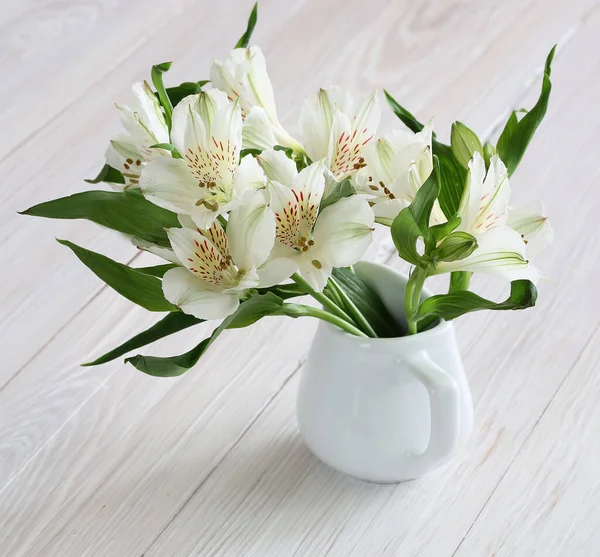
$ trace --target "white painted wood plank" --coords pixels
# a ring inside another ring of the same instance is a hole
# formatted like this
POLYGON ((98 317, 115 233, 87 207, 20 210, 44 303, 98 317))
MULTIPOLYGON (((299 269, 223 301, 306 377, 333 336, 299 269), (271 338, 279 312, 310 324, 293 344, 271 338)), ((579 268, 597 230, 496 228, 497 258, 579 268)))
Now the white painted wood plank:
POLYGON ((600 329, 597 328, 584 351, 516 459, 457 552, 456 557, 469 557, 475 555, 493 555, 497 557, 590 557, 600 552, 600 510, 597 504, 600 493, 600 453, 597 442, 600 435, 600 368, 597 348, 600 341, 600 329))

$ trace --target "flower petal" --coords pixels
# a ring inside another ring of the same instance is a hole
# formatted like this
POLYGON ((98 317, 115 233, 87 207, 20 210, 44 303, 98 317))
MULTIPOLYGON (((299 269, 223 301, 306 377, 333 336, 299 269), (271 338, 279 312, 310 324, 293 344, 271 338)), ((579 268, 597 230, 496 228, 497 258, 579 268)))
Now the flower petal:
POLYGON ((400 199, 387 200, 383 200, 375 203, 372 207, 375 217, 378 223, 390 226, 398 215, 408 204, 408 202, 400 199))
POLYGON ((201 189, 183 160, 169 157, 162 157, 149 162, 143 170, 140 182, 140 188, 143 194, 148 200, 165 209, 178 213, 190 214, 196 203, 202 196, 201 189))
POLYGON ((163 111, 157 98, 147 82, 135 83, 131 89, 135 98, 135 103, 138 110, 140 122, 151 137, 153 142, 152 144, 159 143, 169 143, 169 135, 164 116, 163 111))
POLYGON ((236 171, 233 186, 233 196, 234 198, 241 195, 248 190, 254 191, 266 187, 266 177, 257 160, 252 155, 247 155, 242 160, 236 171))
POLYGON ((110 141, 105 156, 107 164, 121 172, 125 180, 125 185, 116 185, 115 189, 120 189, 139 188, 140 177, 143 166, 143 158, 139 151, 137 146, 130 136, 118 135, 115 139, 110 141))
POLYGON ((243 149, 255 149, 264 150, 272 147, 277 143, 272 126, 265 111, 262 107, 254 106, 244 120, 242 129, 243 145, 243 149))
POLYGON ((325 208, 319 216, 314 228, 313 236, 315 243, 314 250, 315 258, 324 266, 342 267, 352 265, 358 261, 365 253, 372 240, 374 220, 374 214, 366 200, 358 196, 353 196, 342 199, 336 203, 325 208))
POLYGON ((332 273, 333 268, 332 265, 312 257, 309 252, 298 258, 300 274, 310 285, 313 289, 322 292, 327 283, 328 280, 332 273))
POLYGON ((251 201, 230 213, 227 228, 227 234, 231 255, 236 266, 242 271, 261 266, 267 259, 275 242, 275 218, 273 214, 261 193, 257 192, 251 201))
POLYGON ((279 284, 288 279, 294 273, 298 270, 298 265, 296 256, 289 258, 278 258, 270 259, 257 269, 259 280, 257 287, 264 288, 279 284))
POLYGON ((248 114, 254 106, 260 106, 264 108, 270 120, 274 123, 277 119, 273 90, 267 71, 265 58, 260 48, 256 46, 235 49, 231 52, 228 58, 222 62, 214 61, 210 71, 210 78, 213 85, 224 92, 233 100, 240 99, 241 106, 244 114, 248 114))
POLYGON ((218 289, 230 288, 237 285, 237 273, 233 268, 225 234, 222 228, 217 222, 208 231, 202 232, 195 229, 183 228, 173 228, 167 229, 169 240, 176 255, 186 268, 198 278, 218 289))
POLYGON ((235 312, 239 305, 239 298, 237 292, 220 292, 211 288, 209 284, 199 279, 186 269, 181 266, 167 271, 163 278, 162 287, 166 299, 180 308, 183 312, 205 320, 225 318, 235 312))
POLYGON ((479 206, 478 215, 473 225, 474 229, 478 231, 485 231, 506 224, 508 216, 508 205, 511 193, 508 177, 508 173, 504 164, 498 156, 494 155, 491 159, 483 185, 482 193, 479 206))
POLYGON ((278 182, 291 188, 294 184, 295 180, 298 175, 295 163, 281 151, 277 151, 273 149, 264 150, 257 158, 258 162, 262 168, 267 178, 270 180, 278 182))
POLYGON ((528 256, 531 257, 538 254, 551 244, 554 238, 554 231, 544 214, 544 209, 542 203, 538 202, 533 202, 526 205, 513 209, 509 209, 507 224, 521 235, 525 242, 528 256))
POLYGON ((170 248, 159 246, 141 238, 133 237, 132 242, 138 249, 149 252, 170 262, 179 265, 183 265, 177 256, 176 256, 174 251, 170 248))

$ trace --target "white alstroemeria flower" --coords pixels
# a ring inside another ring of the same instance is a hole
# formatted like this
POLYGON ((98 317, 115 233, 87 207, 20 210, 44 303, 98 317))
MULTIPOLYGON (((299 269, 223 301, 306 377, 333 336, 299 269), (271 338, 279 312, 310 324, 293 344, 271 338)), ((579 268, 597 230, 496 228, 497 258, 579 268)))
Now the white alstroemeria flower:
POLYGON ((520 234, 508 225, 508 203, 511 194, 506 167, 497 155, 492 156, 489 167, 486 174, 485 162, 477 151, 469 165, 469 175, 459 209, 459 215, 462 220, 457 230, 470 233, 476 238, 478 246, 472 254, 466 258, 458 261, 438 263, 435 272, 466 271, 482 272, 497 275, 509 280, 526 279, 536 282, 539 278, 539 271, 530 264, 526 256, 526 245, 520 234))
MULTIPOLYGON (((401 210, 411 203, 416 193, 433 171, 433 163, 431 146, 432 134, 432 123, 430 122, 422 131, 416 134, 407 130, 395 130, 366 145, 363 151, 366 166, 360 169, 353 180, 357 192, 367 194, 378 222, 390 225, 401 210)), ((447 221, 436 200, 431 217, 431 224, 439 224, 447 221)))
POLYGON ((381 115, 376 92, 361 102, 354 102, 348 91, 338 86, 319 90, 315 95, 311 95, 304 103, 299 121, 306 152, 312 160, 324 159, 333 179, 340 181, 353 174, 364 165, 364 149, 375 134, 381 115))
POLYGON ((167 233, 175 254, 184 266, 168 270, 163 279, 163 289, 166 299, 187 313, 203 320, 223 318, 235 312, 247 289, 272 286, 290 277, 297 268, 293 263, 285 260, 267 261, 275 240, 275 223, 274 216, 261 192, 256 192, 250 201, 230 213, 226 231, 217 220, 207 230, 185 227, 168 229, 167 233))
POLYGON ((225 93, 213 89, 186 97, 174 108, 171 140, 183 158, 165 157, 151 161, 142 173, 141 190, 145 197, 155 204, 179 214, 189 215, 199 228, 208 228, 218 215, 224 214, 245 202, 255 190, 265 186, 265 177, 254 158, 248 155, 239 164, 242 120, 239 104, 228 101, 225 93))
POLYGON ((222 62, 214 60, 210 73, 210 78, 213 86, 227 93, 228 97, 234 101, 239 99, 240 104, 245 121, 243 130, 244 148, 264 149, 272 147, 277 144, 292 148, 296 151, 302 151, 301 145, 287 133, 278 120, 273 90, 267 71, 265 58, 260 48, 256 46, 246 48, 239 48, 232 51, 227 59, 222 62))
POLYGON ((110 184, 116 189, 139 188, 140 173, 147 161, 170 154, 166 150, 149 148, 157 143, 169 143, 169 136, 162 109, 155 95, 148 84, 145 82, 133 84, 132 90, 134 97, 134 103, 132 107, 116 105, 120 115, 121 122, 128 134, 119 134, 110 143, 105 155, 107 164, 121 172, 125 179, 125 185, 119 184, 110 184))
POLYGON ((356 263, 364 254, 372 240, 374 216, 366 200, 358 196, 344 198, 319 212, 325 185, 323 160, 316 162, 298 173, 295 164, 280 151, 266 150, 257 158, 270 181, 271 209, 275 212, 277 242, 270 257, 276 262, 279 258, 292 260, 298 267, 300 274, 317 290, 322 291, 334 267, 344 267, 356 263))
POLYGON ((551 244, 554 238, 554 231, 544 214, 543 204, 539 202, 532 202, 523 206, 515 208, 509 208, 507 224, 521 235, 525 243, 528 256, 533 258, 551 244))

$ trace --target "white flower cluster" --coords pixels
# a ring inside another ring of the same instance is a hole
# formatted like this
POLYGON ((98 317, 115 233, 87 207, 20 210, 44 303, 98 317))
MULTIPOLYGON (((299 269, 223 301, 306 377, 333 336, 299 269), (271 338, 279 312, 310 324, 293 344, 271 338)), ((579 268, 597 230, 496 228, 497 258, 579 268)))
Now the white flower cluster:
MULTIPOLYGON (((107 163, 122 173, 126 184, 114 187, 139 188, 148 201, 178 214, 181 227, 167 230, 172 251, 146 244, 140 246, 177 263, 163 278, 164 297, 187 313, 203 319, 223 318, 235 311, 248 289, 275 286, 297 273, 317 291, 322 291, 335 267, 350 266, 362 258, 370 243, 375 221, 388 224, 409 204, 433 170, 431 126, 416 134, 401 129, 375 139, 381 114, 376 93, 358 103, 341 87, 322 89, 305 101, 299 119, 301 140, 294 139, 279 122, 272 88, 260 48, 236 48, 224 62, 214 62, 210 74, 212 88, 184 98, 173 110, 170 131, 160 104, 147 83, 134 86, 135 106, 118 107, 127 133, 112 140, 106 155, 107 163), (349 178, 357 195, 330 196, 333 187, 349 178)), ((477 153, 469 165, 469 176, 460 209, 460 229, 475 236, 479 247, 465 259, 438 264, 436 272, 459 270, 495 272, 512 279, 538 276, 526 257, 531 247, 539 248, 551 239, 551 229, 538 210, 508 210, 510 192, 506 169, 497 156, 492 157, 487 172, 484 161, 477 153)), ((431 218, 433 225, 447 221, 436 201, 431 218)))

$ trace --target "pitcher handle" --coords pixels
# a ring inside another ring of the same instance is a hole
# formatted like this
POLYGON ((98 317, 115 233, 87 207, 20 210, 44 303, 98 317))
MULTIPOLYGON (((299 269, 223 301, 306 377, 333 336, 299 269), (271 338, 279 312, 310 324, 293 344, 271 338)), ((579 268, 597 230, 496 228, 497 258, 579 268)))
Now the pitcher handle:
POLYGON ((459 437, 459 391, 457 383, 453 377, 433 361, 425 351, 422 350, 405 358, 409 367, 416 377, 426 388, 430 397, 431 419, 431 430, 429 442, 426 450, 418 458, 420 465, 426 466, 446 458, 455 450, 459 437))

